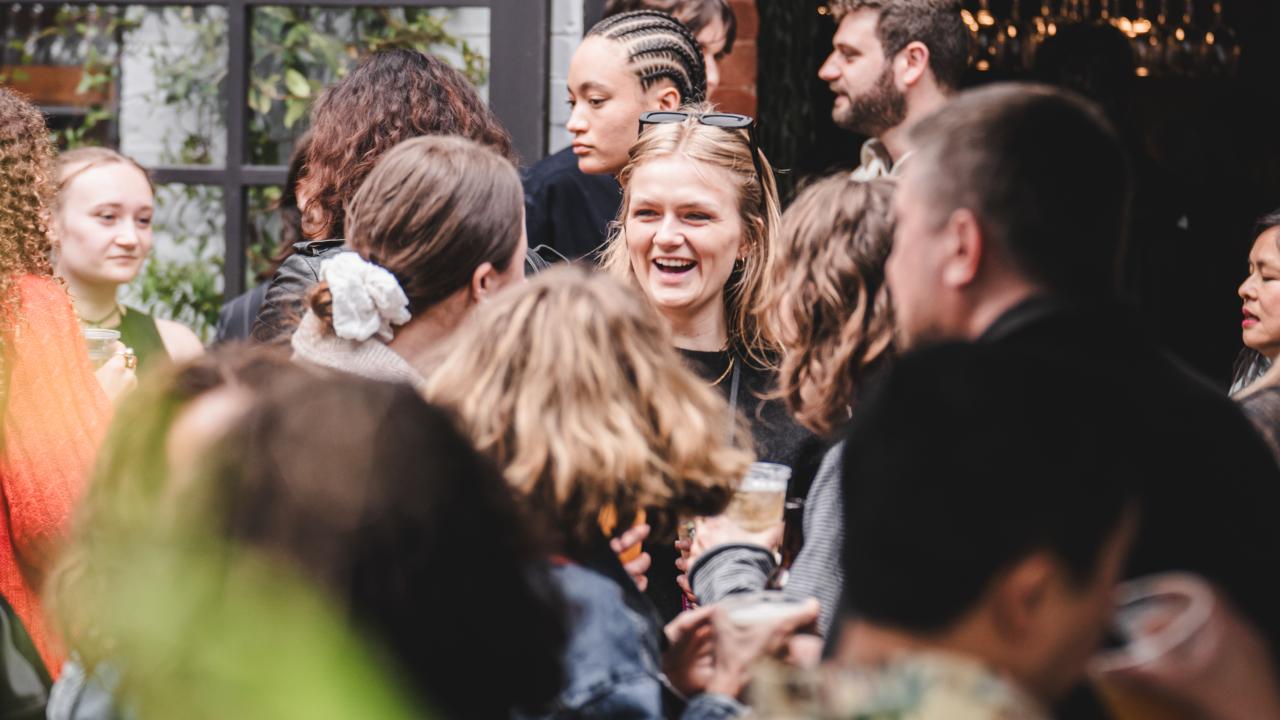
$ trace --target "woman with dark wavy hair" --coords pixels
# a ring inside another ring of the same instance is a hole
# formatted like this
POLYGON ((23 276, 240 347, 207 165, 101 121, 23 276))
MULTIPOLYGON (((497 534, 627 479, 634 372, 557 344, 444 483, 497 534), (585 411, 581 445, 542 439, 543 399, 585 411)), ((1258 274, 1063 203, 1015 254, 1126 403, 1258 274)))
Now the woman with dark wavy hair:
POLYGON ((287 342, 301 320, 303 298, 308 288, 319 281, 319 262, 342 251, 346 205, 382 155, 403 140, 425 135, 456 135, 473 139, 515 162, 510 137, 473 86, 462 74, 437 57, 406 49, 392 49, 374 53, 344 79, 326 89, 312 110, 310 148, 298 186, 303 232, 309 241, 283 263, 272 279, 250 337, 257 342, 287 342))
MULTIPOLYGON (((845 172, 818 181, 804 190, 784 215, 774 245, 775 256, 765 304, 769 324, 777 330, 781 357, 777 390, 796 419, 818 435, 831 440, 846 423, 867 377, 892 355, 893 321, 883 268, 892 246, 891 201, 894 183, 884 178, 867 183, 851 180, 845 172)), ((820 629, 825 636, 833 622, 843 586, 843 567, 839 554, 843 537, 841 478, 843 441, 827 452, 806 497, 802 524, 804 543, 791 567, 784 592, 795 598, 815 597, 821 602, 820 629)), ((774 571, 775 558, 763 539, 746 533, 721 518, 700 524, 692 546, 693 565, 689 575, 693 591, 702 602, 715 602, 729 593, 762 588, 774 571)))
POLYGON ((110 398, 126 392, 135 381, 124 354, 111 357, 95 377, 71 300, 63 286, 51 276, 49 224, 54 193, 52 144, 41 112, 17 96, 0 87, 0 499, 6 511, 0 513, 0 592, 29 632, 49 673, 56 676, 62 655, 47 629, 38 595, 39 586, 61 542, 70 515, 111 415, 110 398))

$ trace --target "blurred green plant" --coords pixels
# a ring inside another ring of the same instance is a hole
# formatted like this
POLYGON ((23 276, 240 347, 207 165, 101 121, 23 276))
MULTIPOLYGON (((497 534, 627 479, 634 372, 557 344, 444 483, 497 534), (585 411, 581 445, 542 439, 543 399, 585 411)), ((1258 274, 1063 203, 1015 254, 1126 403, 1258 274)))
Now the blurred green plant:
MULTIPOLYGON (((253 9, 249 40, 252 56, 246 102, 250 110, 246 161, 256 164, 286 164, 295 138, 304 131, 311 104, 323 87, 345 76, 365 53, 391 47, 408 47, 445 56, 478 86, 488 81, 488 60, 477 49, 445 28, 453 12, 430 8, 318 8, 291 6, 260 6, 253 9)), ((220 165, 227 110, 223 97, 227 70, 226 10, 218 6, 60 6, 54 24, 9 43, 23 53, 17 64, 30 64, 40 47, 55 44, 84 67, 80 92, 117 85, 123 52, 141 39, 140 27, 152 28, 143 51, 154 71, 155 93, 145 99, 152 105, 168 107, 183 122, 161 128, 163 164, 220 165)), ((170 242, 147 263, 131 292, 148 312, 186 322, 208 339, 221 305, 224 237, 221 188, 212 186, 171 186, 158 188, 156 233, 170 242)), ((281 229, 272 212, 282 190, 278 187, 253 188, 248 195, 251 224, 247 245, 246 280, 252 284, 276 252, 281 229)), ((108 101, 91 105, 79 122, 58 132, 59 146, 67 148, 90 142, 119 111, 111 92, 108 101)))

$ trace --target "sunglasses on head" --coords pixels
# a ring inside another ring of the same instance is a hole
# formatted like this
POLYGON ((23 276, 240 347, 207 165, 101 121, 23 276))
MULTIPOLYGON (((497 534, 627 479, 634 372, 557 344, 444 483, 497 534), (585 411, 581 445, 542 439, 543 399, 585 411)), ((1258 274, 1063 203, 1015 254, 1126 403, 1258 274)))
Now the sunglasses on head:
POLYGON ((752 161, 758 178, 763 182, 763 168, 759 158, 760 154, 754 131, 755 122, 752 117, 745 115, 719 112, 702 114, 679 111, 650 111, 642 114, 639 119, 640 133, 647 125, 680 124, 691 118, 696 119, 700 124, 730 130, 745 130, 750 146, 752 161))

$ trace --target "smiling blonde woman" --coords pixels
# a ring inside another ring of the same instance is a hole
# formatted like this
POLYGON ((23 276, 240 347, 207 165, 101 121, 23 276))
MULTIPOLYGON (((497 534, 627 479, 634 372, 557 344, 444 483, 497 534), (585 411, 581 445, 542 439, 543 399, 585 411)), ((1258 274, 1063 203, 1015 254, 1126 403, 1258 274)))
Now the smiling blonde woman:
MULTIPOLYGON (((793 500, 804 497, 823 454, 823 441, 796 421, 783 402, 774 397, 777 383, 778 334, 767 313, 766 292, 772 273, 772 242, 780 217, 777 188, 769 162, 754 144, 752 118, 718 113, 706 105, 686 107, 683 112, 645 115, 646 125, 620 176, 624 194, 614 233, 603 256, 606 271, 638 288, 668 326, 674 344, 688 365, 749 420, 756 451, 761 460, 788 466, 792 471, 788 494, 793 500)), ((657 590, 675 585, 676 556, 654 552, 649 584, 657 590)), ((658 601, 668 613, 676 609, 675 601, 658 601)))

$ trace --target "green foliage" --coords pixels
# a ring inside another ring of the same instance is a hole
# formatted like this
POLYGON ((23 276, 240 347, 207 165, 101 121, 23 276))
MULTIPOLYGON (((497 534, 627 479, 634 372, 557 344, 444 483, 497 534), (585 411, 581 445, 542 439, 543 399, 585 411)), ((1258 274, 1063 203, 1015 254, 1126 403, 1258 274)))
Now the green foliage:
MULTIPOLYGON (((450 58, 474 83, 483 84, 488 76, 487 60, 476 49, 444 28, 450 12, 423 8, 326 8, 263 6, 253 8, 250 43, 252 55, 246 102, 250 111, 246 160, 256 164, 286 164, 295 138, 304 130, 310 107, 323 87, 346 75, 365 53, 391 47, 410 47, 450 58)), ((160 129, 164 164, 221 165, 227 110, 221 98, 227 71, 226 11, 216 6, 151 6, 68 6, 60 9, 57 23, 23 42, 26 49, 52 37, 75 38, 84 70, 81 90, 115 87, 120 75, 120 54, 145 24, 159 27, 158 38, 142 50, 154 69, 156 90, 147 103, 168 108, 184 123, 160 129)), ((147 311, 186 322, 207 338, 220 308, 223 236, 222 194, 219 187, 158 188, 156 233, 163 246, 143 270, 131 291, 147 311)), ((251 283, 276 251, 280 225, 271 212, 280 195, 280 188, 255 188, 248 195, 252 223, 247 241, 247 278, 251 283)), ((80 123, 61 132, 58 141, 63 148, 85 144, 119 109, 99 104, 90 108, 80 123)))

